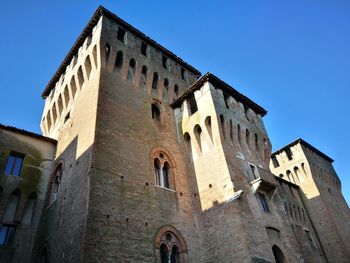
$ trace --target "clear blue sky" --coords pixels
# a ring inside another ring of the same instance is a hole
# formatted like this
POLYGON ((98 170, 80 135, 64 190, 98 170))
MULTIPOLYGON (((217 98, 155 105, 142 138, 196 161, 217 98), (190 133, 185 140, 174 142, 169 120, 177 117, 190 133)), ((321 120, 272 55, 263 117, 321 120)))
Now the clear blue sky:
POLYGON ((203 73, 210 71, 268 110, 265 122, 274 150, 279 148, 300 137, 307 141, 334 159, 334 166, 342 182, 343 191, 348 203, 350 203, 350 143, 349 137, 350 123, 350 2, 338 0, 240 1, 116 1, 80 1, 64 0, 20 1, 16 0, 6 1, 1 0, 0 5, 1 14, 0 19, 0 70, 1 74, 0 81, 2 101, 0 109, 0 122, 40 133, 39 124, 43 107, 41 93, 96 8, 101 4, 160 43, 198 69, 203 73))

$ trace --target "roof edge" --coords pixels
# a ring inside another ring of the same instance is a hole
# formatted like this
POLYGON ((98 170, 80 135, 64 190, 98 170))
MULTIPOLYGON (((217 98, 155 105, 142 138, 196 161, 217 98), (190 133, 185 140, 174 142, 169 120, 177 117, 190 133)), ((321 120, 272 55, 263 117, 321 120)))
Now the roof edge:
POLYGON ((204 75, 193 84, 184 92, 179 96, 179 98, 169 105, 173 108, 179 107, 184 100, 193 92, 199 89, 203 86, 205 82, 209 82, 211 83, 218 88, 220 88, 225 92, 232 96, 238 101, 248 106, 257 113, 261 115, 261 116, 265 116, 268 112, 262 107, 244 95, 239 92, 231 86, 226 83, 213 74, 209 72, 208 72, 204 75))
POLYGON ((5 130, 19 133, 23 135, 26 135, 32 137, 49 142, 56 144, 57 144, 57 142, 56 140, 39 134, 22 129, 11 126, 7 126, 7 125, 0 124, 0 130, 1 128, 5 130))
POLYGON ((115 22, 122 25, 125 29, 134 34, 141 39, 153 47, 158 49, 162 52, 167 56, 198 77, 202 74, 200 72, 170 51, 125 21, 107 9, 100 5, 96 10, 85 27, 76 40, 71 48, 63 60, 55 73, 47 85, 42 93, 42 98, 46 98, 50 93, 53 87, 60 77, 65 71, 74 56, 78 51, 80 47, 84 42, 86 38, 91 34, 94 27, 98 22, 101 16, 105 16, 110 18, 115 22))
POLYGON ((324 158, 331 163, 335 161, 327 155, 322 152, 307 142, 301 138, 299 138, 294 141, 276 151, 271 154, 271 156, 275 156, 275 155, 280 153, 286 150, 286 149, 291 147, 299 143, 304 146, 311 150, 317 154, 324 158))

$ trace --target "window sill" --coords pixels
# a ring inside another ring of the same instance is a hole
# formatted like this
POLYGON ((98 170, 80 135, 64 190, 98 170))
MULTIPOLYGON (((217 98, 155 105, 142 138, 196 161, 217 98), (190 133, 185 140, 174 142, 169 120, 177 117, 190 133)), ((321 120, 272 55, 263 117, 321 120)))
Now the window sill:
POLYGON ((168 191, 173 192, 177 192, 175 190, 168 188, 163 187, 158 185, 155 185, 155 187, 168 191))

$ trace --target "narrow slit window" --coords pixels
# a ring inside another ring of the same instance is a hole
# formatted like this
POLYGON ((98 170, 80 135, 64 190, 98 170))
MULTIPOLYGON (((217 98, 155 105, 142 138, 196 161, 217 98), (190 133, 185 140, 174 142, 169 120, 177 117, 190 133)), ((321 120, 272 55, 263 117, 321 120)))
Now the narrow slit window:
POLYGON ((140 81, 140 85, 141 87, 145 87, 147 82, 147 73, 148 71, 147 66, 144 65, 142 68, 141 73, 140 81))
POLYGON ((111 48, 109 44, 106 44, 105 47, 105 59, 106 67, 108 67, 110 56, 111 48))
POLYGON ((186 78, 185 69, 183 68, 181 68, 181 76, 182 80, 186 80, 186 78))
POLYGON ((179 93, 179 86, 176 84, 175 83, 174 90, 175 97, 177 97, 179 93))

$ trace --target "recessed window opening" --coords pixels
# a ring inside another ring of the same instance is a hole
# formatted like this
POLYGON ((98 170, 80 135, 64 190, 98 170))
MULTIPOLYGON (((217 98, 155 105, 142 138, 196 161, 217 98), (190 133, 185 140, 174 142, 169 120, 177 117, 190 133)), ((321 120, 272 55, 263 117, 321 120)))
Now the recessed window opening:
POLYGON ((61 115, 63 108, 63 101, 61 93, 58 98, 58 102, 57 103, 58 107, 58 111, 59 115, 61 115))
POLYGON ((147 70, 148 72, 147 66, 144 65, 142 68, 141 72, 140 83, 140 87, 145 87, 147 82, 147 70))
POLYGON ((275 168, 279 167, 280 165, 277 159, 276 155, 272 155, 274 156, 271 156, 272 162, 275 168))
POLYGON ((65 124, 70 118, 70 112, 69 112, 65 115, 64 122, 65 124))
POLYGON ((213 143, 213 137, 211 123, 211 116, 207 116, 205 120, 205 125, 210 138, 213 143))
POLYGON ((163 164, 157 157, 154 161, 154 172, 156 183, 156 185, 169 189, 170 187, 169 181, 170 171, 170 167, 169 163, 165 161, 163 164))
POLYGON ((76 75, 78 75, 78 79, 80 88, 82 88, 82 87, 84 83, 84 78, 83 73, 81 65, 78 70, 78 74, 76 75))
POLYGON ((76 94, 77 89, 76 87, 76 83, 74 75, 71 79, 70 84, 70 86, 72 94, 72 99, 74 99, 76 94))
POLYGON ((162 65, 164 69, 168 69, 168 58, 167 57, 163 55, 162 58, 162 65))
POLYGON ((155 121, 159 121, 161 120, 160 117, 160 112, 159 108, 156 104, 152 104, 151 106, 152 114, 152 119, 157 120, 155 121))
POLYGON ((239 124, 238 123, 237 130, 237 135, 239 144, 241 147, 241 129, 239 124))
POLYGON ((285 151, 288 158, 288 160, 292 160, 293 159, 293 155, 291 149, 289 148, 288 147, 285 151))
POLYGON ((147 56, 148 45, 143 42, 141 44, 141 54, 145 56, 147 56))
POLYGON ((135 59, 131 58, 133 59, 130 59, 129 66, 128 70, 127 79, 129 82, 133 82, 131 81, 133 80, 136 68, 136 63, 135 59))
POLYGON ((201 127, 197 124, 196 126, 195 124, 194 131, 194 132, 198 146, 200 151, 202 151, 201 137, 202 131, 201 127))
POLYGON ((167 101, 169 97, 169 82, 167 78, 164 80, 163 98, 163 100, 167 101))
POLYGON ((247 120, 249 121, 249 117, 248 116, 249 112, 249 108, 248 107, 244 105, 244 112, 247 120))
POLYGON ((189 107, 189 115, 191 115, 198 111, 198 109, 195 97, 193 93, 191 95, 190 93, 188 100, 187 100, 189 107))
POLYGON ((255 148, 258 153, 260 150, 259 139, 257 134, 255 134, 255 148))
POLYGON ((90 56, 87 56, 85 60, 85 63, 84 64, 87 76, 87 79, 90 79, 91 74, 92 70, 91 59, 90 61, 90 56))
POLYGON ((183 68, 181 68, 181 76, 182 80, 186 80, 186 76, 185 69, 183 68))
POLYGON ((179 86, 176 84, 175 83, 174 90, 175 97, 177 97, 179 93, 179 86))
POLYGON ((109 44, 107 43, 105 46, 105 59, 106 67, 108 67, 110 56, 111 48, 109 44))
POLYGON ((62 164, 59 164, 56 169, 53 175, 53 178, 51 182, 50 200, 50 204, 57 200, 59 194, 61 181, 62 177, 62 175, 63 169, 62 164))
POLYGON ((118 71, 119 72, 121 70, 123 63, 124 58, 123 53, 122 51, 118 51, 116 57, 114 68, 114 71, 118 71))
POLYGON ((311 246, 311 247, 315 248, 316 246, 314 241, 311 235, 310 231, 306 230, 305 229, 305 233, 309 242, 311 246))
POLYGON ((56 107, 57 103, 54 103, 52 109, 53 122, 55 125, 57 118, 57 114, 56 107))
POLYGON ((119 27, 118 30, 117 35, 117 39, 122 42, 125 43, 125 40, 126 32, 123 28, 119 27))
POLYGON ((158 93, 158 79, 159 79, 157 71, 156 73, 155 71, 153 75, 152 86, 152 93, 153 95, 157 95, 158 93))
POLYGON ((231 118, 230 120, 230 138, 232 145, 234 143, 234 139, 233 128, 233 124, 231 118))
POLYGON ((266 198, 266 196, 262 193, 258 193, 258 196, 261 209, 264 212, 269 212, 269 209, 268 204, 266 198))
POLYGON ((250 165, 251 172, 253 179, 254 180, 259 178, 259 173, 258 175, 257 167, 254 165, 250 164, 249 167, 250 165))
POLYGON ((70 99, 68 86, 65 86, 64 91, 64 99, 66 107, 69 105, 70 99))
POLYGON ((225 93, 223 93, 225 105, 227 109, 229 109, 229 105, 228 102, 229 96, 225 93))
POLYGON ((98 65, 97 58, 97 46, 95 45, 92 52, 95 65, 96 69, 98 65))
POLYGON ((24 224, 31 224, 31 223, 33 216, 36 204, 37 197, 36 193, 31 193, 29 197, 25 206, 24 212, 21 223, 24 224))
POLYGON ((185 146, 190 158, 192 159, 192 155, 191 142, 191 138, 188 132, 187 131, 184 135, 184 140, 185 146))
POLYGON ((20 153, 14 152, 10 152, 10 154, 8 158, 5 170, 5 175, 20 176, 20 173, 22 168, 24 157, 25 155, 20 153))
POLYGON ((46 117, 48 130, 48 132, 51 128, 52 123, 51 122, 51 118, 50 111, 49 111, 46 117))
POLYGON ((248 146, 249 149, 251 149, 250 138, 250 133, 248 129, 246 129, 246 142, 248 146))

